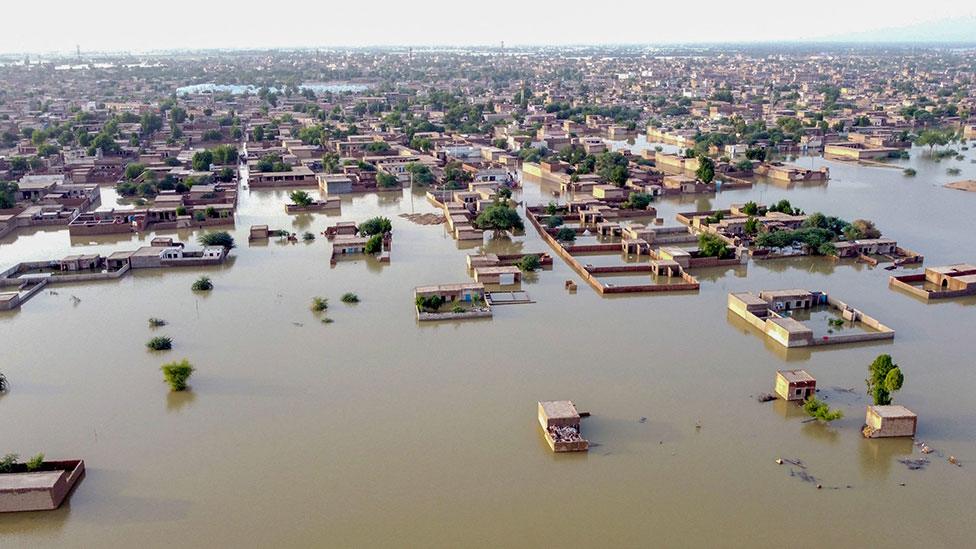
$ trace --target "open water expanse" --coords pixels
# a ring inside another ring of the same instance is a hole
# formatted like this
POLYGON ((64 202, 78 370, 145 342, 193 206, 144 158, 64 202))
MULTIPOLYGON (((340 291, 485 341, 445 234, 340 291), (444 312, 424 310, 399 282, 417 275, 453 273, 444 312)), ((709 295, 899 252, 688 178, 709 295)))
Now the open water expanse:
MULTIPOLYGON (((217 546, 464 547, 971 547, 976 537, 976 297, 929 304, 887 287, 888 270, 818 258, 786 259, 694 272, 702 284, 699 293, 601 298, 561 260, 522 283, 536 304, 496 307, 494 319, 420 324, 415 320, 412 291, 418 285, 469 281, 464 255, 479 251, 550 251, 530 226, 524 235, 459 245, 439 226, 415 225, 398 214, 436 212, 418 189, 400 194, 343 196, 341 215, 286 216, 287 190, 242 191, 234 232, 238 246, 221 268, 136 271, 118 281, 52 287, 13 312, 0 314, 0 367, 12 386, 0 399, 0 452, 84 459, 89 470, 65 506, 53 512, 0 515, 0 547, 213 547, 217 546), (824 290, 895 329, 893 342, 785 352, 726 311, 727 292, 788 288, 824 290), (891 353, 907 378, 894 400, 919 414, 917 440, 960 460, 958 468, 936 453, 923 456, 909 439, 862 439, 867 366, 878 353, 891 353), (344 261, 330 268, 328 241, 247 243, 250 224, 317 233, 340 220, 362 221, 374 215, 388 215, 394 226, 392 262, 344 261), (755 396, 772 390, 776 369, 804 368, 817 378, 821 397, 846 415, 829 426, 804 422, 803 411, 779 401, 761 405, 755 396), (537 400, 570 399, 593 416, 583 421, 583 434, 593 445, 586 455, 553 455, 535 419, 537 400), (169 393, 158 366, 186 357, 198 368, 186 393, 169 393), (143 346, 155 334, 174 338, 173 351, 151 353, 143 346), (190 292, 191 282, 205 272, 216 286, 207 296, 190 292), (327 325, 308 306, 316 295, 330 298, 327 325), (909 470, 899 459, 930 459, 923 470, 909 470), (349 290, 363 300, 352 306, 338 301, 349 290), (149 329, 149 317, 165 318, 167 327, 149 329), (580 284, 575 295, 562 289, 569 278, 580 284), (803 461, 804 467, 775 464, 777 458, 803 461)), ((942 188, 949 181, 976 178, 974 155, 935 162, 914 148, 911 159, 894 163, 919 172, 908 178, 900 170, 801 157, 798 164, 831 169, 829 184, 788 188, 772 185, 658 202, 659 215, 673 226, 675 212, 718 208, 752 199, 766 204, 785 198, 809 213, 873 219, 886 236, 924 255, 926 266, 976 261, 976 194, 942 188)), ((66 229, 19 233, 0 240, 0 270, 20 261, 134 249, 155 235, 71 239, 66 229)), ((552 187, 526 179, 519 199, 533 205, 550 201, 552 187)), ((164 234, 195 245, 197 232, 164 234)))

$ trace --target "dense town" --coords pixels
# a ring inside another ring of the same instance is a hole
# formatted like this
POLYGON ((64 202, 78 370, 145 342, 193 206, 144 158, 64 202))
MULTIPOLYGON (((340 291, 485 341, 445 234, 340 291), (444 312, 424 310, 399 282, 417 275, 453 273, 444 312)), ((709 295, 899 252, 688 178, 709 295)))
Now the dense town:
MULTIPOLYGON (((684 307, 698 307, 696 314, 722 317, 726 331, 744 335, 782 367, 765 369, 741 423, 772 412, 830 434, 854 431, 865 445, 887 438, 911 441, 894 453, 909 471, 944 466, 953 475, 965 460, 935 426, 923 441, 926 421, 948 421, 930 396, 907 390, 926 370, 925 360, 894 358, 896 333, 915 344, 949 321, 927 305, 946 302, 964 308, 976 300, 976 256, 969 245, 934 245, 922 225, 938 225, 942 207, 971 212, 976 184, 971 147, 976 141, 976 49, 854 47, 773 49, 760 46, 499 48, 399 48, 175 53, 143 56, 110 54, 0 59, 0 316, 7 334, 31 312, 82 307, 77 288, 126 291, 127 285, 192 276, 195 304, 222 292, 222 275, 288 254, 314 254, 324 273, 363 278, 363 286, 333 289, 342 309, 310 288, 293 328, 334 330, 371 304, 366 282, 376 276, 394 292, 381 316, 409 316, 417 332, 468 330, 469 350, 491 343, 476 334, 528 315, 541 325, 554 315, 578 315, 582 330, 603 346, 629 323, 586 319, 600 306, 649 331, 684 307), (862 195, 834 195, 863 174, 888 181, 891 203, 877 207, 862 195), (794 364, 823 353, 867 380, 848 390, 836 368, 794 364), (924 186, 929 199, 894 204, 902 185, 924 186), (396 265, 417 262, 425 279, 403 278, 396 265), (880 291, 900 312, 878 306, 880 291), (791 281, 792 269, 818 274, 791 281), (446 240, 457 253, 433 252, 446 240)), ((57 509, 93 463, 86 455, 23 459, 10 452, 0 462, 0 512, 57 509)), ((603 455, 613 430, 581 428, 582 419, 601 425, 586 384, 558 384, 534 400, 546 452, 603 455)), ((192 387, 191 374, 206 375, 207 365, 189 354, 186 360, 156 360, 172 392, 214 397, 192 387)), ((34 372, 0 360, 0 415, 34 372)), ((847 489, 814 476, 804 461, 777 453, 766 460, 815 488, 847 489)), ((181 318, 151 318, 148 351, 161 358, 183 342, 164 333, 181 318)), ((123 355, 128 342, 106 338, 104 343, 123 355)), ((219 342, 247 352, 245 339, 219 342)), ((710 429, 695 417, 696 433, 710 429)))

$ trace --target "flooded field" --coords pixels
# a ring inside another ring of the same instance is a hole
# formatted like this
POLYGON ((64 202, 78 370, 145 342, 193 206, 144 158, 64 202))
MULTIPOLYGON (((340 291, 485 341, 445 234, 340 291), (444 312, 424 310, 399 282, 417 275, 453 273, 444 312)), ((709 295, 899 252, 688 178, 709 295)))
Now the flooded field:
MULTIPOLYGON (((524 235, 459 246, 440 225, 416 225, 398 214, 436 212, 419 189, 398 194, 343 196, 341 215, 285 215, 286 190, 241 192, 232 260, 214 269, 137 270, 121 280, 62 286, 40 293, 16 312, 0 313, 0 367, 12 386, 0 399, 0 451, 84 459, 89 471, 66 505, 57 511, 0 516, 0 547, 254 546, 403 547, 547 547, 562 543, 594 547, 806 546, 971 547, 976 528, 971 519, 976 477, 976 381, 970 340, 976 325, 976 297, 929 304, 887 287, 888 270, 815 258, 756 261, 737 267, 695 270, 701 291, 677 294, 600 297, 561 259, 521 284, 536 304, 496 306, 493 319, 421 324, 415 319, 412 290, 419 285, 470 281, 464 255, 475 252, 551 251, 530 226, 524 235), (788 351, 760 337, 725 307, 727 292, 786 288, 820 289, 865 311, 897 331, 892 342, 788 351), (906 375, 904 387, 893 399, 919 414, 917 439, 961 462, 958 468, 935 453, 923 456, 910 440, 862 439, 867 366, 878 353, 890 353, 906 375), (317 234, 339 220, 359 221, 385 214, 395 225, 391 264, 356 259, 329 266, 330 245, 322 236, 311 242, 246 242, 250 224, 317 234), (553 455, 544 440, 535 417, 537 400, 570 399, 592 414, 581 426, 592 447, 586 455, 553 455), (803 411, 779 401, 760 405, 757 395, 772 391, 776 369, 804 368, 817 378, 821 397, 846 415, 829 426, 805 422, 803 411), (186 357, 196 366, 189 393, 169 393, 159 365, 186 357), (143 344, 156 334, 173 337, 173 351, 151 352, 143 344), (313 296, 329 297, 328 324, 308 308, 313 296), (193 294, 189 285, 204 273, 216 286, 208 295, 193 294), (924 458, 932 463, 912 471, 897 460, 924 458), (339 302, 344 292, 359 294, 357 305, 339 302), (785 529, 802 516, 804 535, 785 529), (150 329, 149 317, 166 319, 168 326, 150 329), (563 289, 570 278, 580 284, 576 294, 563 289)), ((917 149, 890 169, 801 157, 800 165, 831 169, 829 184, 788 189, 770 185, 656 203, 660 215, 672 226, 675 212, 719 208, 751 199, 767 203, 786 198, 807 212, 874 220, 886 236, 924 255, 926 265, 976 261, 972 222, 976 194, 942 188, 949 181, 976 177, 973 150, 962 160, 932 161, 917 149)), ((66 230, 44 230, 0 239, 0 270, 19 261, 135 249, 156 235, 70 238, 66 230)), ((531 205, 550 201, 553 187, 526 179, 520 199, 531 205)), ((163 234, 195 243, 195 231, 163 234)))

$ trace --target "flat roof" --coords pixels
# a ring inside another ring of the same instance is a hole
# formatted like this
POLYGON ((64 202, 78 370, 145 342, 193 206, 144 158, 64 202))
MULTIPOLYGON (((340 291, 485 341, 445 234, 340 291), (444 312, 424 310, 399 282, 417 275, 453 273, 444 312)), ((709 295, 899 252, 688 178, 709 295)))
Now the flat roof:
POLYGON ((483 289, 485 284, 479 283, 457 283, 455 284, 447 284, 437 285, 419 286, 415 288, 415 292, 421 292, 419 293, 438 291, 455 291, 467 289, 483 289))
POLYGON ((572 401, 564 400, 558 401, 540 401, 539 404, 542 407, 545 414, 549 419, 564 418, 579 419, 579 414, 575 406, 572 401))
POLYGON ((792 370, 778 370, 777 373, 791 383, 802 382, 810 382, 816 379, 803 369, 794 369, 792 370))
POLYGON ((894 418, 917 417, 915 413, 900 405, 874 405, 867 408, 879 416, 885 418, 894 418))
POLYGON ((731 293, 732 296, 738 299, 744 303, 748 305, 767 305, 767 302, 758 296, 751 292, 739 292, 735 293, 731 293))
POLYGON ((514 266, 489 266, 485 267, 478 267, 474 269, 477 274, 500 274, 517 273, 522 271, 518 267, 514 266))
POLYGON ((811 295, 810 290, 800 289, 785 289, 781 290, 765 290, 760 293, 760 296, 765 296, 773 299, 777 298, 802 296, 807 297, 811 295))

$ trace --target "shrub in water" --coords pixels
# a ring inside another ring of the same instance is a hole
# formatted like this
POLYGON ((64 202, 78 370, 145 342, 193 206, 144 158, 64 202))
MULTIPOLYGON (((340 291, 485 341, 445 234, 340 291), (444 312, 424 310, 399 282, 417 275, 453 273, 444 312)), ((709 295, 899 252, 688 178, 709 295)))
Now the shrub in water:
POLYGON ((164 336, 158 336, 149 340, 146 345, 149 349, 156 351, 165 350, 170 350, 172 347, 172 342, 171 338, 164 336))
POLYGON ((192 288, 193 291, 209 291, 213 289, 213 285, 211 279, 205 276, 202 276, 193 283, 192 288))
POLYGON ((315 296, 312 301, 311 310, 314 312, 320 312, 326 310, 328 307, 328 299, 326 298, 315 296))
POLYGON ((187 381, 192 374, 194 369, 187 359, 166 364, 161 367, 166 382, 170 387, 172 391, 182 391, 186 389, 187 385, 187 381))
POLYGON ((341 301, 345 303, 358 303, 359 299, 357 295, 351 292, 344 293, 341 298, 341 301))

